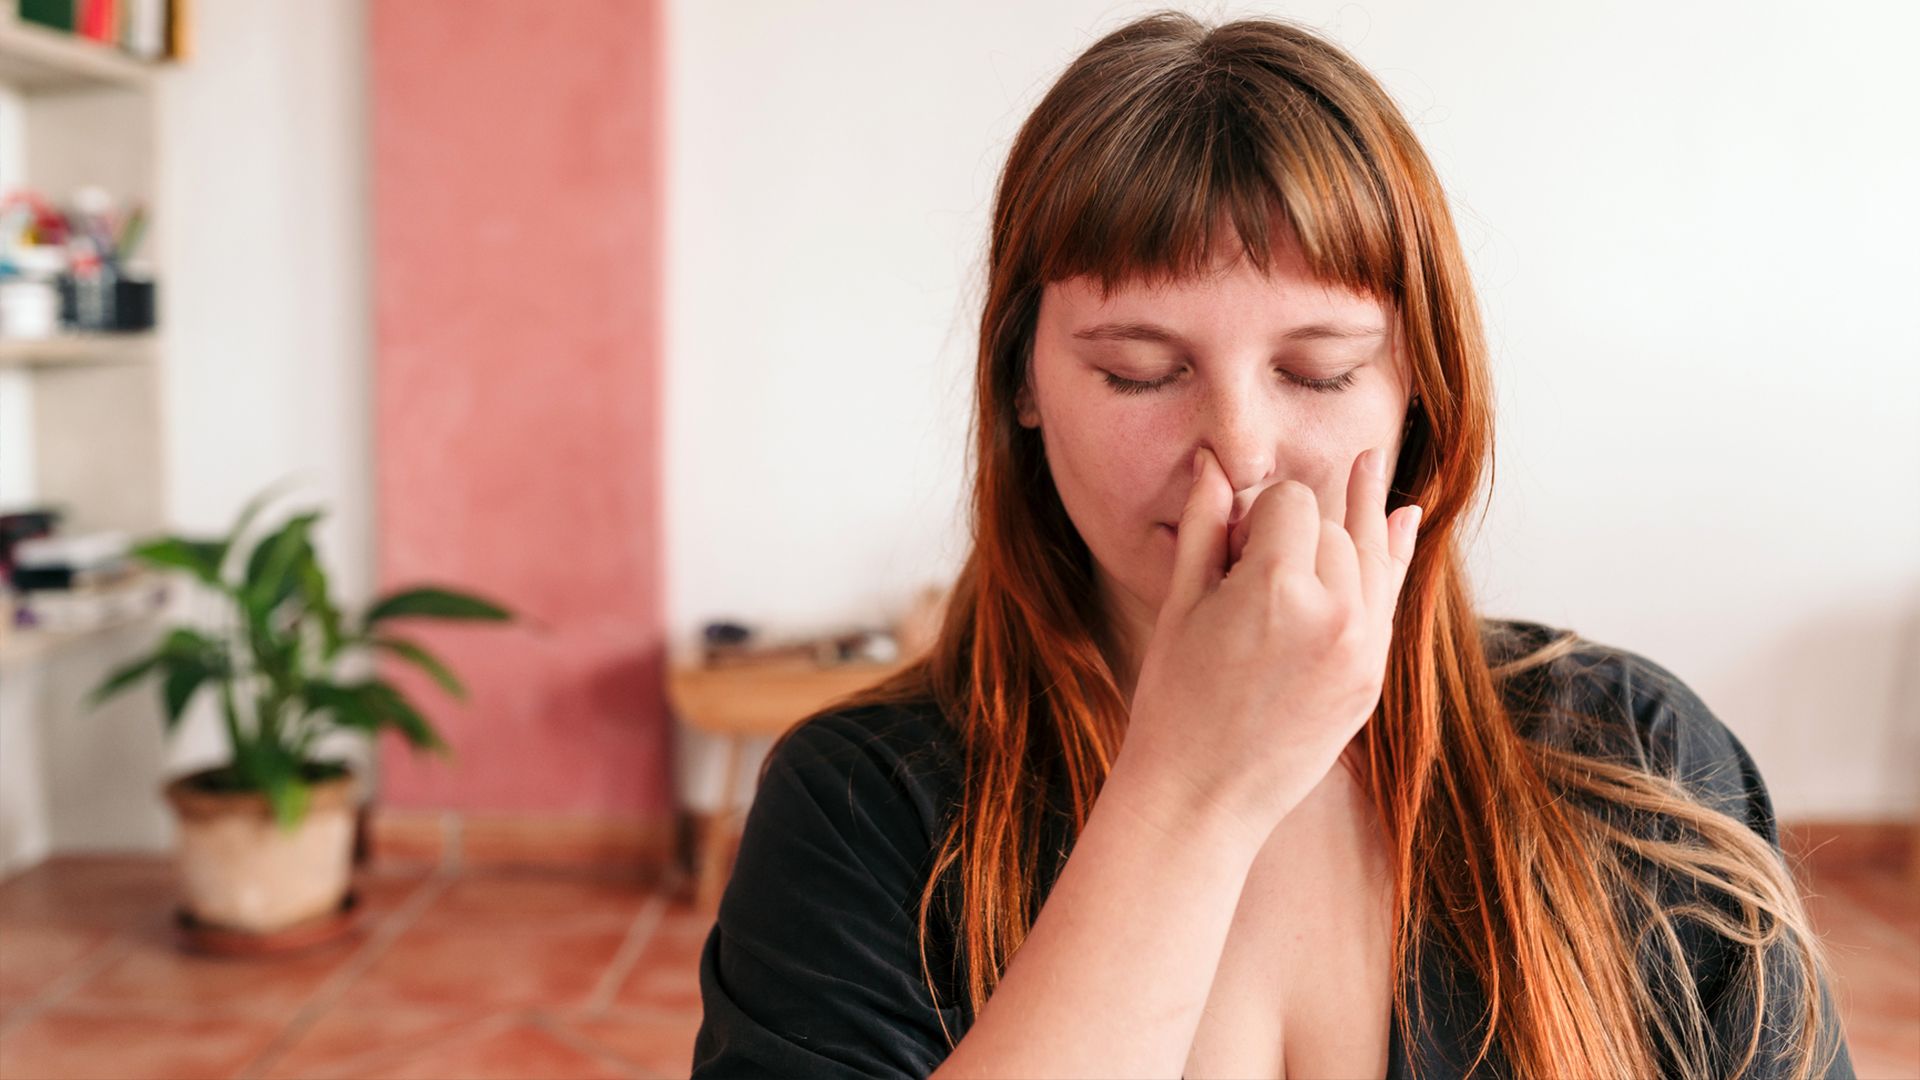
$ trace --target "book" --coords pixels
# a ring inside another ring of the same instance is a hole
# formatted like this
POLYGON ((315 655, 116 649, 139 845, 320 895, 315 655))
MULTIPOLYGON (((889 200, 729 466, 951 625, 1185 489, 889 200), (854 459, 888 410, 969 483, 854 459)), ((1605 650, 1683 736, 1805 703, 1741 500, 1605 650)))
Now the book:
POLYGON ((146 61, 158 61, 166 56, 167 0, 122 0, 124 8, 120 45, 129 54, 146 61))
POLYGON ((70 33, 75 31, 75 0, 18 0, 18 15, 20 20, 70 33))
POLYGON ((104 44, 117 45, 120 10, 118 0, 80 0, 76 16, 75 32, 81 36, 104 44))

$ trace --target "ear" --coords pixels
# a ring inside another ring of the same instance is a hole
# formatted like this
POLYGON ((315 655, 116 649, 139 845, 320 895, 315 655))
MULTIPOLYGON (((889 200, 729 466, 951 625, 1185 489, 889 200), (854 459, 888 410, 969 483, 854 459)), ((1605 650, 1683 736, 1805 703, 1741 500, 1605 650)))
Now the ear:
POLYGON ((1017 393, 1015 402, 1018 422, 1024 427, 1037 429, 1040 425, 1040 417, 1034 404, 1031 389, 1031 377, 1017 393))

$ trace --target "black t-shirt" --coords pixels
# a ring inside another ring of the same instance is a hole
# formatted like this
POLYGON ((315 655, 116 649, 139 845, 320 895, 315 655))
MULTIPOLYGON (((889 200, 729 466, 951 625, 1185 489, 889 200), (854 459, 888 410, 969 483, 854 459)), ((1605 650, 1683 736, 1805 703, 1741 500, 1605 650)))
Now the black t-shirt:
MULTIPOLYGON (((956 970, 952 925, 936 921, 927 959, 940 988, 939 1009, 922 978, 916 910, 948 812, 958 803, 961 766, 953 734, 929 702, 916 706, 876 706, 824 714, 796 728, 770 758, 744 826, 738 857, 698 965, 704 1014, 694 1047, 692 1080, 747 1078, 925 1077, 949 1055, 941 1019, 958 1042, 973 1021, 956 970)), ((1695 797, 1745 823, 1778 849, 1777 827, 1768 790, 1744 746, 1675 675, 1636 653, 1583 640, 1575 652, 1510 680, 1508 693, 1556 695, 1584 712, 1615 720, 1597 733, 1564 725, 1526 732, 1527 737, 1630 763, 1678 779, 1695 797)), ((1475 1023, 1486 1001, 1464 967, 1429 956, 1423 967, 1424 1022, 1411 1049, 1391 1025, 1389 1080, 1459 1076, 1479 1044, 1475 1023)), ((1681 936, 1720 1041, 1751 1028, 1740 997, 1717 1000, 1730 974, 1714 939, 1696 933, 1681 936)), ((1521 654, 1559 633, 1539 623, 1488 619, 1482 625, 1490 660, 1521 654)), ((1072 846, 1064 822, 1045 846, 1060 858, 1041 872, 1044 897, 1072 846)), ((1770 1028, 1790 1020, 1784 991, 1767 994, 1770 1028)), ((1755 1076, 1773 1076, 1780 1043, 1764 1044, 1755 1076)), ((1826 1077, 1853 1077, 1843 1041, 1826 1077)), ((1496 1051, 1474 1075, 1503 1076, 1510 1072, 1496 1051)), ((1821 987, 1829 1039, 1841 1038, 1829 993, 1821 987)), ((1789 972, 1769 970, 1769 983, 1784 985, 1789 972)))

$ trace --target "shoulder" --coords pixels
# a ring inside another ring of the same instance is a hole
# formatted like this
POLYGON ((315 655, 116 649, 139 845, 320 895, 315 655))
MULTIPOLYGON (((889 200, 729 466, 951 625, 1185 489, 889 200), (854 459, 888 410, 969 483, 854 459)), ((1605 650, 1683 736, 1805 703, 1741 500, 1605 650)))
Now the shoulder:
POLYGON ((945 813, 959 788, 960 768, 956 739, 933 700, 832 709, 807 718, 775 740, 764 762, 753 806, 763 821, 748 821, 751 831, 776 834, 796 826, 796 817, 833 829, 844 841, 865 852, 879 849, 914 861, 937 841, 945 813))
POLYGON ((823 760, 847 763, 859 758, 884 765, 894 771, 941 765, 952 752, 953 736, 936 703, 930 699, 829 709, 812 715, 783 734, 770 755, 799 767, 823 760))
POLYGON ((1662 663, 1627 647, 1592 640, 1566 629, 1523 620, 1482 619, 1482 637, 1490 664, 1498 668, 1558 641, 1565 641, 1547 662, 1521 670, 1504 679, 1504 691, 1523 733, 1540 743, 1619 762, 1677 782, 1699 802, 1744 822, 1777 847, 1777 827, 1767 786, 1747 748, 1692 687, 1662 663))
POLYGON ((889 784, 905 790, 950 781, 958 765, 958 742, 952 729, 933 700, 834 708, 812 715, 777 738, 771 748, 763 771, 783 770, 807 776, 849 780, 863 776, 881 776, 889 784))
MULTIPOLYGON (((1667 666, 1629 648, 1588 639, 1565 629, 1519 620, 1482 619, 1482 639, 1494 670, 1545 649, 1545 662, 1519 665, 1500 682, 1517 726, 1531 740, 1584 755, 1609 759, 1676 782, 1694 801, 1743 823, 1778 853, 1780 842, 1771 795, 1758 767, 1742 742, 1691 687, 1667 666)), ((1752 1009, 1765 1008, 1761 1064, 1745 1075, 1775 1076, 1791 1057, 1791 1037, 1802 978, 1797 953, 1784 945, 1764 950, 1766 992, 1756 994, 1742 979, 1748 977, 1745 947, 1719 936, 1710 924, 1689 916, 1673 927, 1711 1029, 1735 1048, 1754 1030, 1752 1009)), ((1853 1071, 1826 984, 1819 984, 1823 1039, 1838 1043, 1838 1052, 1821 1074, 1833 1078, 1852 1077, 1853 1071)), ((1699 894, 1693 885, 1670 878, 1662 891, 1668 902, 1689 905, 1699 894)), ((1746 910, 1717 887, 1709 890, 1710 901, 1736 920, 1746 910)))

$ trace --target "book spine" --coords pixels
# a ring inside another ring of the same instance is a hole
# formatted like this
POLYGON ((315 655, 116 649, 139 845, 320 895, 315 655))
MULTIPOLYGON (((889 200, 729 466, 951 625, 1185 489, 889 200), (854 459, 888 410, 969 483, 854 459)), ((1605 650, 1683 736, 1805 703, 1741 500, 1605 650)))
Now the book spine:
POLYGON ((75 0, 19 0, 17 11, 19 20, 70 33, 77 29, 75 0))
POLYGON ((176 61, 184 61, 192 56, 193 25, 192 0, 169 0, 166 35, 166 58, 176 61))

